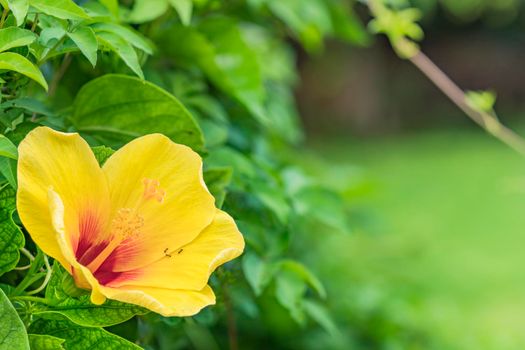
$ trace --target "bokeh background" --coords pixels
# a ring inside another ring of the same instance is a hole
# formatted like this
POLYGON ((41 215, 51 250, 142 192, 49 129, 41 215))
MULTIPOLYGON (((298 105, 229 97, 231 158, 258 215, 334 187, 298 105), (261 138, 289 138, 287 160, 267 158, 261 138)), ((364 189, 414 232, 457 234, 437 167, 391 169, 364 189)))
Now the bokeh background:
MULTIPOLYGON (((328 301, 340 324, 346 325, 339 344, 342 349, 352 343, 372 349, 525 349, 525 275, 523 268, 525 237, 525 164, 523 158, 482 131, 465 116, 410 63, 399 59, 384 38, 377 37, 366 47, 354 47, 334 41, 327 42, 324 51, 312 56, 298 50, 300 81, 295 92, 307 134, 308 153, 298 149, 305 166, 329 185, 345 192, 353 232, 347 235, 316 231, 305 245, 315 247, 309 263, 327 285, 328 301)), ((496 110, 503 121, 519 132, 524 130, 525 92, 525 5, 519 0, 421 0, 409 2, 422 10, 423 51, 464 89, 492 89, 497 92, 496 110)), ((320 344, 335 344, 325 333, 313 333, 304 341, 311 349, 320 344)), ((367 22, 367 14, 364 10, 359 16, 367 22)))

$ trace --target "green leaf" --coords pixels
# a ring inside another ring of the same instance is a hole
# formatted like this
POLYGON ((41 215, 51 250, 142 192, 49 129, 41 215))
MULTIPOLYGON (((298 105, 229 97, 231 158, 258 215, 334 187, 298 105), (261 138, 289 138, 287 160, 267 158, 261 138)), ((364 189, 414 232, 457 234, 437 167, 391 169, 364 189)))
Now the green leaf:
POLYGON ((119 5, 118 0, 98 0, 116 17, 118 17, 119 9, 119 5))
POLYGON ((12 70, 24 75, 37 82, 47 91, 48 87, 47 83, 41 72, 37 66, 24 57, 18 54, 10 52, 4 52, 0 54, 0 69, 12 70))
POLYGON ((29 350, 30 348, 27 334, 23 323, 22 322, 13 306, 8 299, 3 290, 0 289, 0 350, 29 350))
POLYGON ((323 41, 323 35, 328 33, 332 30, 332 25, 329 11, 327 7, 326 1, 320 0, 311 0, 306 2, 301 0, 290 0, 286 1, 274 0, 266 0, 267 5, 272 13, 286 24, 307 50, 316 51, 322 48, 323 41))
POLYGON ((16 193, 14 189, 5 185, 0 190, 0 275, 13 269, 17 264, 20 256, 19 249, 23 247, 25 243, 24 235, 22 233, 20 229, 14 222, 12 218, 13 213, 16 207, 15 201, 16 193))
POLYGON ((83 350, 90 349, 94 350, 98 349, 103 350, 138 350, 142 348, 120 337, 110 333, 101 328, 86 328, 67 321, 57 321, 40 319, 31 324, 30 331, 39 334, 49 334, 66 340, 63 345, 66 350, 83 350))
POLYGON ((118 24, 105 22, 101 22, 99 23, 95 23, 92 27, 96 33, 102 32, 106 32, 115 34, 126 41, 127 41, 133 46, 151 55, 154 49, 154 44, 148 39, 132 29, 118 24))
POLYGON ((159 17, 167 11, 169 5, 167 0, 136 0, 127 20, 132 23, 143 23, 148 22, 155 19, 159 17))
POLYGON ((67 34, 71 40, 75 43, 82 53, 89 61, 93 67, 96 65, 97 59, 98 42, 93 29, 87 26, 79 26, 72 32, 68 32, 67 34))
POLYGON ((95 146, 97 147, 92 147, 92 150, 100 166, 102 166, 106 161, 115 151, 112 149, 108 147, 104 146, 95 146))
POLYGON ((0 29, 0 52, 5 51, 11 48, 16 47, 25 46, 30 44, 37 39, 35 34, 29 30, 23 29, 16 27, 7 27, 9 28, 0 29))
POLYGON ((31 350, 62 350, 65 348, 62 346, 65 341, 66 340, 49 335, 29 334, 29 342, 31 350))
POLYGON ((0 172, 5 178, 13 189, 17 189, 16 168, 16 161, 9 158, 0 157, 0 172))
POLYGON ((254 292, 257 296, 261 295, 266 287, 272 279, 276 272, 278 267, 279 266, 273 263, 268 263, 260 258, 252 252, 248 252, 243 255, 242 261, 242 266, 245 277, 254 292))
POLYGON ((303 303, 303 299, 307 288, 306 284, 303 279, 293 272, 286 270, 280 271, 276 277, 275 292, 276 297, 279 303, 289 311, 293 319, 300 324, 304 324, 305 318, 303 303))
POLYGON ((465 95, 466 95, 465 99, 467 104, 472 108, 477 111, 489 113, 494 113, 494 106, 496 102, 496 96, 495 92, 491 91, 467 91, 465 95))
POLYGON ((32 314, 48 319, 66 319, 84 327, 105 327, 110 326, 124 322, 136 315, 147 313, 147 310, 137 306, 110 300, 101 305, 96 305, 91 303, 89 294, 84 293, 78 297, 72 297, 65 286, 74 285, 73 278, 56 262, 53 267, 52 276, 46 290, 46 298, 50 303, 45 305, 36 304, 32 314))
POLYGON ((217 87, 237 100, 259 121, 265 124, 269 121, 265 115, 264 103, 266 98, 260 66, 255 52, 247 45, 242 36, 237 23, 231 20, 223 18, 212 18, 199 24, 198 31, 190 27, 176 26, 165 33, 161 40, 166 43, 162 48, 171 56, 180 63, 188 65, 197 65, 217 87))
POLYGON ((42 114, 43 115, 50 116, 54 115, 53 111, 42 102, 33 98, 26 97, 22 97, 17 99, 9 100, 1 104, 0 103, 0 108, 21 108, 26 110, 32 113, 42 114))
POLYGON ((217 207, 221 208, 226 194, 226 186, 231 182, 232 174, 232 169, 228 167, 223 167, 221 168, 214 168, 208 169, 204 171, 204 179, 207 186, 209 190, 215 198, 217 207))
POLYGON ((18 159, 17 147, 6 137, 4 135, 0 135, 0 157, 5 157, 13 159, 18 159))
POLYGON ((285 260, 280 262, 280 266, 281 272, 284 271, 290 272, 312 287, 318 294, 322 298, 326 298, 326 292, 323 285, 317 277, 307 268, 302 264, 296 261, 292 260, 285 260))
POLYGON ((326 331, 333 337, 337 337, 341 336, 341 334, 329 311, 322 305, 316 302, 309 300, 303 300, 303 306, 306 313, 310 318, 314 320, 326 331))
POLYGON ((9 8, 12 12, 16 20, 17 26, 19 26, 23 24, 29 8, 29 1, 27 0, 7 0, 7 1, 9 8))
POLYGON ((34 7, 38 10, 48 15, 62 19, 66 19, 79 20, 89 19, 89 17, 82 8, 75 4, 75 2, 71 0, 30 0, 30 5, 34 7))
POLYGON ((144 79, 144 76, 138 60, 137 54, 135 50, 130 43, 119 36, 115 34, 108 32, 101 32, 97 33, 97 37, 112 51, 116 53, 133 72, 142 79, 144 79))
POLYGON ((298 191, 293 197, 294 206, 298 214, 302 217, 304 222, 309 222, 316 221, 345 233, 350 231, 350 227, 345 209, 345 204, 343 199, 336 193, 320 186, 306 186, 298 191))
POLYGON ((192 12, 193 8, 193 4, 192 0, 168 0, 171 5, 177 12, 180 18, 182 23, 185 25, 189 25, 191 21, 192 12))
POLYGON ((162 133, 169 137, 176 142, 184 144, 196 150, 202 150, 204 143, 202 133, 195 121, 183 105, 173 96, 153 84, 133 77, 121 75, 106 75, 88 83, 80 90, 74 102, 72 120, 77 130, 97 136, 109 136, 125 142, 141 135, 158 132, 162 133))

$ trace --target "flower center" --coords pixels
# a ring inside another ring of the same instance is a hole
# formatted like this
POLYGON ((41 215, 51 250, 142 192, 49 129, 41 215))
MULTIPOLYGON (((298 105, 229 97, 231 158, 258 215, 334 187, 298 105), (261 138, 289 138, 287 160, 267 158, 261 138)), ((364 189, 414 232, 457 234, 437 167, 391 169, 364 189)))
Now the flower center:
POLYGON ((115 249, 119 245, 127 239, 139 236, 144 225, 144 218, 138 213, 143 204, 151 200, 155 200, 159 203, 163 203, 166 192, 161 188, 158 180, 145 178, 143 181, 144 189, 143 196, 133 209, 129 208, 123 208, 119 209, 111 223, 110 230, 110 241, 102 251, 86 266, 94 274, 103 263, 115 249))

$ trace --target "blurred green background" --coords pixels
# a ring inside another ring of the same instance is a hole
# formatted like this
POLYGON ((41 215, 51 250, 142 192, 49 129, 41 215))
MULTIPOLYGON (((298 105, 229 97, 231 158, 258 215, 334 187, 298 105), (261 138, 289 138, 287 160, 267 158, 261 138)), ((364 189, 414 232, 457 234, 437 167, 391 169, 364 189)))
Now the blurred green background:
MULTIPOLYGON (((301 83, 297 90, 300 111, 306 126, 311 157, 304 157, 304 164, 314 174, 321 176, 327 185, 345 190, 353 231, 348 235, 315 231, 308 242, 314 251, 308 263, 327 285, 330 305, 340 323, 346 325, 338 346, 377 349, 525 349, 525 281, 522 267, 525 217, 525 164, 522 157, 481 131, 411 65, 397 58, 386 41, 377 38, 371 47, 360 49, 331 41, 323 54, 315 56, 300 55, 301 83)), ((521 130, 525 99, 523 59, 525 55, 525 19, 522 1, 412 1, 424 10, 422 25, 426 35, 422 45, 424 51, 464 89, 494 89, 498 94, 497 110, 504 121, 521 130)), ((302 346, 315 349, 321 344, 333 344, 327 335, 312 333, 302 346)))

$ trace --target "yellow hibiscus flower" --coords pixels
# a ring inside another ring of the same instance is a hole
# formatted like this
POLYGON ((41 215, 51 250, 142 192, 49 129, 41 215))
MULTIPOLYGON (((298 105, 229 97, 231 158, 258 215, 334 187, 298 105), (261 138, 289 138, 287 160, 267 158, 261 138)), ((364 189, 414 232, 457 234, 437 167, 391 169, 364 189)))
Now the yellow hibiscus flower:
POLYGON ((244 241, 233 220, 227 213, 215 208, 214 199, 207 189, 202 176, 202 161, 199 155, 186 146, 175 143, 163 135, 153 134, 137 138, 114 153, 101 168, 87 143, 77 133, 61 133, 46 127, 39 127, 30 132, 19 146, 17 207, 20 218, 34 241, 45 253, 59 261, 74 278, 78 287, 91 290, 91 301, 96 304, 102 304, 107 298, 139 305, 166 316, 188 316, 198 313, 203 307, 215 303, 214 293, 207 283, 211 273, 220 265, 240 255, 244 248, 244 241))

